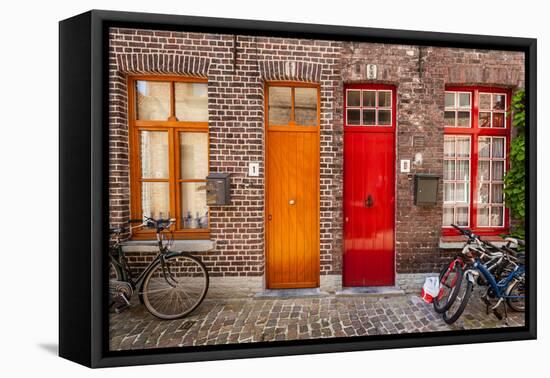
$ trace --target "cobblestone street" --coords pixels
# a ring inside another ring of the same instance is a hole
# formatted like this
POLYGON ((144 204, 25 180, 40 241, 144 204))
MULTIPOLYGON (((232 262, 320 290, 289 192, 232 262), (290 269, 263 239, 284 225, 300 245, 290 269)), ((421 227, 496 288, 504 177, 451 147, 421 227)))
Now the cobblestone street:
MULTIPOLYGON (((450 330, 504 327, 504 321, 500 321, 493 315, 485 315, 485 308, 477 294, 473 297, 461 318, 451 326, 445 324, 440 315, 434 312, 432 304, 426 304, 416 295, 406 295, 379 297, 357 295, 275 299, 242 298, 230 300, 205 300, 197 310, 189 317, 172 321, 160 320, 148 313, 144 306, 138 304, 120 314, 112 313, 110 317, 110 350, 120 350, 252 342, 265 341, 320 338, 439 331, 450 330)), ((524 325, 524 314, 509 311, 509 327, 515 327, 524 325)))

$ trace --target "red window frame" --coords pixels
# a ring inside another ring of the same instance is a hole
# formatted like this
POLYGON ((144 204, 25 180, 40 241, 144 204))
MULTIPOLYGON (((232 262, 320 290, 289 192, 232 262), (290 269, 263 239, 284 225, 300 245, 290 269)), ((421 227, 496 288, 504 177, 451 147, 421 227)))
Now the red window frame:
MULTIPOLYGON (((493 136, 505 138, 505 171, 507 172, 510 168, 509 158, 511 127, 511 115, 505 113, 505 128, 483 128, 479 127, 479 93, 506 94, 506 111, 509 111, 511 102, 511 90, 504 88, 469 86, 447 86, 444 91, 461 92, 471 92, 471 118, 470 127, 444 127, 444 135, 457 135, 470 136, 471 140, 470 147, 470 160, 471 164, 470 179, 470 201, 469 228, 479 235, 496 235, 507 233, 509 229, 509 209, 504 206, 504 221, 502 227, 477 227, 478 193, 478 140, 480 136, 493 136)), ((454 236, 459 234, 454 228, 447 226, 443 226, 442 231, 442 236, 454 236)))

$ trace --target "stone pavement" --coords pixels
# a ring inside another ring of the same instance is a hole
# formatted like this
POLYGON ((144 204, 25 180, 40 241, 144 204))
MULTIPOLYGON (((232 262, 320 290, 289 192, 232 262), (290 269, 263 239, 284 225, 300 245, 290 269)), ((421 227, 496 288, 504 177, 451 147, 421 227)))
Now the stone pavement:
MULTIPOLYGON (((493 315, 486 315, 484 306, 479 298, 479 293, 474 292, 466 310, 458 321, 450 326, 444 323, 440 315, 435 313, 431 304, 426 304, 417 295, 381 296, 356 295, 352 296, 329 296, 290 298, 249 298, 205 300, 193 314, 185 318, 172 321, 161 320, 150 314, 143 305, 138 304, 120 314, 110 313, 110 350, 121 350, 253 342, 372 335, 505 327, 504 321, 500 321, 493 315)), ((509 327, 524 326, 524 314, 509 311, 509 327)))

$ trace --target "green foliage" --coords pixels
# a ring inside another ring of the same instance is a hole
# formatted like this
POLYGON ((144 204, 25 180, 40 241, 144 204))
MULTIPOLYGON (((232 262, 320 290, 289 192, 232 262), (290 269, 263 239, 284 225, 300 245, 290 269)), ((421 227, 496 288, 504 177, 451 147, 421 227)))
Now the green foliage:
POLYGON ((517 129, 517 134, 510 144, 510 163, 511 167, 504 177, 505 189, 506 206, 510 208, 512 216, 517 222, 516 226, 513 231, 514 235, 524 238, 525 232, 525 214, 526 210, 525 185, 525 109, 525 93, 523 89, 517 91, 512 98, 511 104, 512 120, 513 127, 517 129))

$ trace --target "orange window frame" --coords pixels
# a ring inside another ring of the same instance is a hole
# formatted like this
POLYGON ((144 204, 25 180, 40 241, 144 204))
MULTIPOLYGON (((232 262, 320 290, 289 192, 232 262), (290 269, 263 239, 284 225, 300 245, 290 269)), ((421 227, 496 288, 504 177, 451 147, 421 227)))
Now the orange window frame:
MULTIPOLYGON (((207 83, 207 79, 175 76, 138 75, 128 77, 128 111, 129 133, 130 189, 130 205, 131 219, 143 219, 142 209, 141 186, 142 182, 169 182, 170 216, 177 219, 174 234, 174 239, 204 239, 210 237, 210 229, 184 229, 181 224, 181 196, 180 183, 187 182, 202 182, 206 183, 206 179, 180 179, 180 165, 179 132, 205 132, 208 139, 208 122, 200 122, 178 121, 175 115, 175 82, 198 83, 207 83), (141 170, 139 135, 141 131, 164 131, 168 133, 169 179, 142 179, 141 170), (170 114, 168 119, 164 121, 154 120, 138 120, 136 105, 136 81, 170 82, 170 114)), ((132 238, 138 240, 148 240, 156 238, 154 230, 144 229, 136 229, 133 234, 132 238)), ((209 143, 207 143, 208 171, 210 167, 210 152, 209 143)))
MULTIPOLYGON (((479 137, 505 137, 505 143, 504 149, 505 159, 505 173, 510 170, 509 156, 511 133, 511 117, 510 110, 512 91, 506 88, 470 86, 449 86, 445 88, 445 92, 467 92, 471 94, 470 122, 470 126, 466 127, 454 126, 450 127, 444 126, 444 135, 466 136, 470 136, 470 176, 469 197, 470 201, 469 205, 469 228, 479 235, 498 235, 508 233, 510 224, 510 215, 509 210, 503 202, 503 215, 504 219, 503 226, 480 227, 477 220, 478 198, 478 147, 479 137), (479 127, 479 101, 480 93, 497 94, 502 94, 506 95, 506 99, 504 117, 504 128, 479 127)), ((450 226, 442 226, 442 236, 454 236, 459 234, 455 229, 450 226)))

